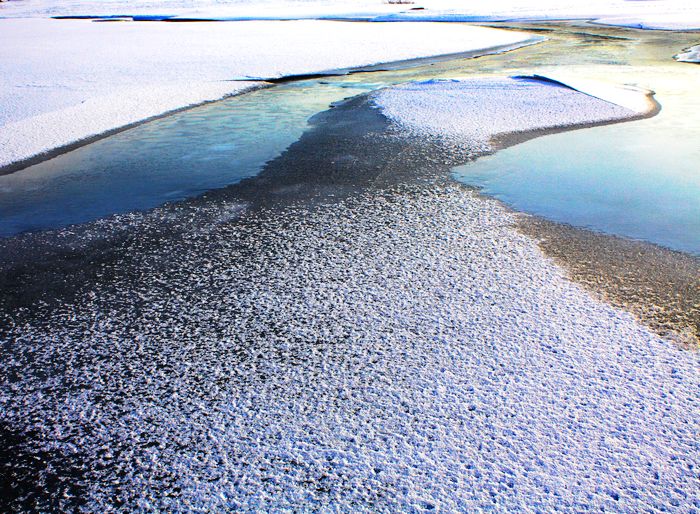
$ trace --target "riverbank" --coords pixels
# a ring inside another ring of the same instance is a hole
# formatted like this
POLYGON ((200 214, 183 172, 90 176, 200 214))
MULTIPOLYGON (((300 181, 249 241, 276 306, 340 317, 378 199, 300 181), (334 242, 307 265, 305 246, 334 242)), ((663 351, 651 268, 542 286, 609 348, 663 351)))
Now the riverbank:
MULTIPOLYGON (((593 83, 585 94, 544 77, 522 77, 514 79, 491 78, 433 81, 407 84, 373 93, 372 97, 382 111, 396 126, 396 130, 411 137, 438 140, 454 158, 460 154, 465 161, 538 137, 575 128, 589 127, 646 118, 657 115, 660 109, 649 92, 632 89, 616 89, 593 83), (627 108, 590 96, 593 91, 603 98, 612 98, 632 108, 627 108)), ((695 256, 662 248, 652 244, 589 231, 523 214, 516 225, 523 233, 536 239, 544 252, 569 271, 570 277, 612 304, 629 311, 663 337, 667 337, 692 350, 700 350, 700 259, 695 256)))

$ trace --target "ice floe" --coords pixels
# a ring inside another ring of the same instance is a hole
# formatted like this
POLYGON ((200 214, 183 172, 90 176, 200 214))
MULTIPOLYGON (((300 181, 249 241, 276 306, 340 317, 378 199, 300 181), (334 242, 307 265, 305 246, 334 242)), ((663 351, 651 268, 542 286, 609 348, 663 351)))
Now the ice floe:
POLYGON ((403 130, 423 136, 442 138, 471 149, 490 150, 490 141, 499 135, 628 119, 649 113, 655 106, 647 91, 629 87, 617 87, 585 80, 573 81, 571 86, 540 76, 528 77, 456 79, 452 80, 433 80, 406 84, 380 90, 374 94, 374 101, 384 114, 403 130))

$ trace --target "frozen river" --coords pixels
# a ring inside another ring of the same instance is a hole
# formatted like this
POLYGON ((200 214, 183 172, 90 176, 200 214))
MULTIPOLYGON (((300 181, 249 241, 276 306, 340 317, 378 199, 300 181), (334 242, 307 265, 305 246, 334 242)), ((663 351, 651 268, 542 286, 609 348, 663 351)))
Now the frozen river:
MULTIPOLYGON (((0 465, 0 511, 250 511, 407 512, 526 511, 691 512, 698 509, 700 353, 686 350, 642 325, 633 315, 593 296, 543 253, 535 240, 514 228, 521 216, 449 177, 462 158, 448 146, 399 132, 367 98, 355 94, 391 83, 436 76, 522 72, 522 63, 552 62, 547 45, 516 53, 413 69, 286 84, 141 126, 5 178, 9 181, 44 170, 46 179, 35 186, 56 191, 53 227, 69 212, 86 220, 122 209, 129 212, 67 228, 0 239, 0 465), (71 211, 71 197, 83 194, 86 206, 71 211), (131 211, 179 198, 185 199, 143 211, 131 211), (330 100, 354 97, 327 110, 330 100)), ((553 34, 551 46, 562 57, 573 55, 566 47, 606 49, 610 39, 563 32, 553 34)))
POLYGON ((498 75, 550 72, 556 66, 570 74, 642 86, 654 90, 663 110, 655 118, 619 125, 581 130, 532 140, 455 169, 455 177, 520 209, 566 223, 645 240, 692 253, 700 252, 700 195, 698 102, 696 92, 700 86, 700 67, 673 61, 671 55, 690 41, 688 35, 592 28, 543 32, 551 39, 545 43, 501 55, 429 64, 406 70, 384 71, 286 83, 194 109, 141 125, 10 175, 0 176, 0 236, 61 227, 124 212, 147 209, 223 187, 259 173, 266 162, 278 155, 309 128, 309 119, 334 101, 396 83, 439 77, 498 75))

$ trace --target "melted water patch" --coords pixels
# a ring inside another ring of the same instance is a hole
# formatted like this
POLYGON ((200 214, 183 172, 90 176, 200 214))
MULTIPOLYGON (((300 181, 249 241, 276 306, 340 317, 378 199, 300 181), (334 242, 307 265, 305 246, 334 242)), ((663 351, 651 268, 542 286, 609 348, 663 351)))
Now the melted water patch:
POLYGON ((483 192, 499 199, 519 210, 539 215, 552 220, 623 236, 649 241, 678 250, 700 254, 700 174, 698 168, 700 148, 694 146, 677 131, 650 130, 653 123, 633 122, 620 125, 593 128, 543 137, 504 150, 455 169, 454 176, 460 181, 482 188, 483 192))

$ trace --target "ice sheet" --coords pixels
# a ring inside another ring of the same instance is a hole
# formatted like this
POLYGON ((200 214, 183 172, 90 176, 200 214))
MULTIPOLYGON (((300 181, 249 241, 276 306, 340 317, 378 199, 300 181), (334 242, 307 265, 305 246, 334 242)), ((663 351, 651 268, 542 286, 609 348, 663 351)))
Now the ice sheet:
POLYGON ((225 2, 213 0, 203 1, 188 0, 139 2, 135 4, 126 0, 112 0, 97 2, 75 0, 58 4, 45 0, 24 0, 0 4, 0 16, 36 16, 81 15, 104 16, 125 15, 144 15, 193 19, 315 19, 319 18, 358 19, 381 21, 478 21, 562 19, 596 19, 599 23, 653 29, 684 30, 700 27, 700 4, 681 0, 653 0, 637 1, 615 0, 592 0, 585 2, 574 0, 538 0, 525 3, 517 0, 497 0, 486 2, 457 2, 453 0, 415 0, 410 4, 393 4, 380 0, 234 0, 225 2))

